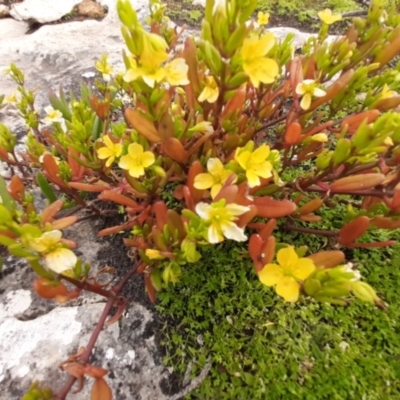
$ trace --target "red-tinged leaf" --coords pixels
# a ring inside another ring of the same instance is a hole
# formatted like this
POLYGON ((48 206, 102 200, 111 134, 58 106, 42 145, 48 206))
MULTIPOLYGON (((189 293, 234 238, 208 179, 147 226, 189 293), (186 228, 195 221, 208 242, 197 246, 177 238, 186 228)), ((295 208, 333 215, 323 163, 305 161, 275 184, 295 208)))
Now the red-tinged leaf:
POLYGON ((125 118, 129 125, 134 129, 142 136, 152 143, 157 143, 161 141, 161 138, 158 133, 153 123, 143 116, 140 112, 130 108, 125 110, 125 118))
POLYGON ((80 289, 74 289, 76 290, 69 291, 67 294, 63 295, 64 294, 56 295, 54 298, 55 301, 60 304, 64 304, 70 300, 78 298, 80 295, 80 289))
POLYGON ((0 230, 0 238, 1 236, 11 239, 17 239, 17 236, 12 232, 8 231, 0 230))
POLYGON ((167 222, 169 227, 178 231, 178 236, 180 241, 181 241, 186 237, 186 233, 184 225, 181 217, 176 211, 172 210, 168 210, 167 213, 167 222))
MULTIPOLYGON (((295 93, 298 83, 302 82, 304 78, 303 79, 303 75, 302 62, 300 58, 296 57, 297 58, 292 59, 290 63, 289 71, 290 71, 289 77, 291 86, 293 93, 295 93)), ((297 96, 297 94, 294 95, 297 96)))
POLYGON ((341 124, 341 130, 343 130, 347 124, 348 133, 352 133, 356 132, 360 125, 366 120, 368 124, 373 122, 378 118, 380 114, 379 110, 375 109, 371 110, 369 110, 364 112, 352 115, 349 116, 344 119, 341 124))
POLYGON ((181 163, 187 160, 187 153, 182 144, 177 138, 171 137, 164 141, 162 145, 161 150, 172 159, 176 161, 181 163))
POLYGON ((213 133, 211 132, 207 132, 209 133, 204 133, 190 148, 187 152, 187 156, 188 158, 204 144, 209 138, 213 133))
POLYGON ((391 204, 391 208, 392 210, 396 210, 400 208, 400 190, 396 190, 394 193, 394 195, 391 204))
POLYGON ((57 214, 63 207, 64 204, 62 200, 56 200, 56 201, 52 203, 52 204, 45 208, 41 214, 41 219, 43 224, 48 223, 46 222, 51 222, 57 214))
POLYGON ((336 250, 332 251, 325 251, 316 253, 306 257, 312 260, 317 268, 332 268, 337 266, 343 263, 345 259, 345 254, 341 251, 336 250))
POLYGON ((302 215, 298 218, 301 220, 307 222, 318 222, 322 220, 323 219, 319 216, 315 215, 311 213, 306 215, 302 215))
POLYGON ((249 211, 241 215, 236 222, 236 225, 241 228, 245 227, 249 223, 256 217, 258 210, 256 206, 252 205, 251 205, 249 211))
POLYGON ((261 252, 261 257, 262 261, 261 262, 263 266, 263 267, 273 261, 275 254, 276 239, 272 236, 270 236, 265 242, 262 247, 261 252))
POLYGON ((239 88, 236 92, 236 93, 227 103, 220 117, 222 121, 233 114, 235 112, 241 112, 243 108, 244 104, 246 100, 246 90, 243 88, 239 88))
POLYGON ((192 86, 188 85, 187 85, 183 87, 186 95, 187 105, 190 111, 195 110, 196 103, 196 99, 194 94, 192 86))
POLYGON ((270 219, 263 227, 260 231, 259 233, 260 237, 264 240, 266 240, 271 236, 274 229, 276 228, 277 224, 276 219, 270 219))
POLYGON ((78 217, 76 216, 69 216, 53 221, 52 224, 52 228, 56 230, 62 230, 67 228, 75 224, 78 219, 78 217))
POLYGON ((139 240, 127 238, 124 238, 123 241, 124 241, 124 245, 128 247, 134 247, 140 249, 144 249, 147 247, 146 243, 143 242, 139 240))
POLYGON ((297 205, 291 201, 287 200, 275 200, 270 197, 266 196, 264 197, 259 197, 254 200, 254 205, 256 205, 258 210, 257 216, 264 218, 280 218, 291 214, 296 211, 297 205))
POLYGON ((53 156, 49 154, 45 154, 43 158, 43 167, 48 177, 53 183, 57 185, 61 188, 65 188, 67 187, 62 180, 58 177, 59 172, 59 168, 53 156))
POLYGON ((153 204, 152 209, 152 210, 155 215, 156 222, 157 226, 158 229, 163 230, 167 222, 167 214, 168 208, 164 202, 162 201, 158 201, 153 204))
POLYGON ((315 211, 319 209, 323 204, 323 200, 318 198, 316 198, 311 200, 302 206, 300 207, 299 212, 300 215, 306 215, 315 211))
POLYGON ((4 148, 0 147, 0 159, 5 162, 10 161, 9 156, 7 152, 4 148))
POLYGON ((265 224, 260 222, 252 222, 254 223, 250 223, 246 226, 250 229, 259 230, 259 231, 262 230, 265 226, 265 224))
POLYGON ((341 244, 346 246, 354 242, 366 232, 368 228, 370 221, 369 217, 363 216, 359 216, 352 221, 343 226, 339 232, 338 241, 341 244))
POLYGON ((128 197, 110 190, 106 190, 108 191, 104 191, 97 197, 102 200, 112 201, 119 204, 130 207, 135 208, 139 208, 138 204, 135 201, 128 197))
POLYGON ((112 392, 110 388, 104 379, 100 378, 102 379, 96 379, 93 385, 91 393, 91 399, 89 400, 111 400, 113 399, 112 392))
POLYGON ((156 297, 156 291, 151 280, 150 276, 147 274, 144 275, 145 281, 145 283, 147 291, 149 298, 152 303, 155 303, 156 297))
POLYGON ((378 197, 368 196, 367 196, 363 198, 361 207, 362 209, 369 210, 373 205, 382 203, 382 199, 378 197))
POLYGON ((62 238, 60 239, 60 243, 61 243, 65 244, 68 248, 73 249, 77 247, 76 241, 75 243, 74 241, 68 239, 62 238))
POLYGON ((92 184, 88 184, 77 182, 69 182, 68 185, 70 187, 80 191, 91 192, 101 192, 107 190, 109 190, 109 186, 98 185, 92 184))
POLYGON ((109 373, 108 372, 106 369, 97 366, 89 365, 85 365, 84 368, 84 374, 96 379, 98 379, 102 378, 109 373))
MULTIPOLYGON (((195 188, 194 185, 195 178, 198 174, 203 173, 203 168, 200 162, 196 160, 192 164, 189 169, 188 174, 187 181, 187 185, 188 189, 190 192, 191 197, 194 203, 197 204, 203 198, 204 190, 200 190, 195 188)), ((185 196, 184 192, 184 188, 183 191, 183 195, 185 196)))
POLYGON ((195 203, 188 187, 187 186, 183 186, 183 194, 187 208, 192 211, 195 211, 195 203))
POLYGON ((172 117, 167 110, 163 115, 158 123, 158 133, 162 140, 166 140, 166 139, 174 137, 174 131, 175 131, 174 127, 174 123, 172 117))
POLYGON ((380 111, 385 112, 390 110, 395 109, 400 105, 400 96, 394 96, 396 97, 387 98, 378 100, 374 105, 374 107, 380 111))
POLYGON ((34 289, 37 294, 41 297, 47 299, 52 299, 59 295, 65 295, 69 292, 64 284, 60 283, 53 282, 45 278, 41 277, 34 280, 34 289))
POLYGON ((352 248, 380 248, 390 246, 397 244, 397 241, 393 240, 389 240, 389 241, 380 242, 364 243, 353 243, 346 245, 347 247, 352 248))
POLYGON ((287 127, 284 137, 285 144, 292 145, 293 145, 299 142, 302 130, 302 128, 300 124, 296 122, 290 123, 287 127))
POLYGON ((155 226, 153 226, 152 229, 152 239, 157 249, 163 251, 167 251, 168 249, 167 245, 166 244, 165 239, 163 235, 163 232, 155 226))
POLYGON ((185 41, 183 53, 183 57, 188 65, 188 80, 190 81, 190 85, 192 89, 195 96, 197 97, 200 93, 200 82, 198 73, 197 54, 197 49, 194 40, 189 36, 185 41))
POLYGON ((374 63, 379 63, 381 68, 391 61, 394 57, 400 53, 400 36, 398 31, 397 29, 397 33, 389 44, 382 48, 376 57, 374 61, 374 63))
POLYGON ((25 190, 24 184, 22 180, 18 175, 14 175, 11 179, 8 189, 9 192, 14 199, 15 200, 20 203, 23 201, 25 190))
POLYGON ((182 200, 184 198, 183 191, 183 185, 179 185, 174 189, 173 194, 174 198, 178 200, 182 200))
POLYGON ((108 228, 102 230, 98 232, 98 236, 101 237, 109 235, 118 233, 122 231, 130 229, 136 222, 134 221, 129 221, 124 224, 108 228))
POLYGON ((69 147, 68 152, 68 164, 70 167, 72 171, 72 177, 75 178, 81 178, 83 175, 85 171, 85 167, 79 164, 75 159, 78 158, 79 160, 80 155, 78 151, 72 147, 69 147))
POLYGON ((396 220, 393 220, 389 218, 385 217, 376 217, 371 220, 371 224, 375 226, 380 229, 396 229, 400 228, 400 219, 396 220))
POLYGON ((249 254, 255 265, 256 271, 260 270, 257 268, 262 268, 263 266, 261 262, 261 250, 264 243, 264 242, 258 234, 253 234, 250 236, 249 243, 249 254))
POLYGON ((370 189, 382 183, 385 179, 385 175, 378 173, 366 173, 342 178, 334 182, 330 186, 330 190, 333 192, 350 192, 370 189))
POLYGON ((234 185, 228 185, 230 186, 225 186, 221 188, 214 200, 216 202, 217 202, 222 199, 225 199, 227 203, 234 203, 239 191, 238 186, 234 185))

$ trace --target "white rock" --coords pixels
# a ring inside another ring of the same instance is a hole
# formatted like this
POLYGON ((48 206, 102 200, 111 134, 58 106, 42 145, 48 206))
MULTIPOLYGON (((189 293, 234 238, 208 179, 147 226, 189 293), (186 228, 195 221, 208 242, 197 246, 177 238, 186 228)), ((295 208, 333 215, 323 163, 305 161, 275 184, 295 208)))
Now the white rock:
POLYGON ((60 1, 48 0, 26 0, 21 3, 17 3, 12 5, 10 13, 13 18, 20 21, 37 22, 43 24, 59 20, 64 16, 72 11, 73 7, 77 4, 81 2, 81 0, 64 0, 60 1))
POLYGON ((10 11, 8 6, 4 5, 1 5, 0 3, 0 18, 3 18, 9 15, 10 11))
POLYGON ((18 37, 22 37, 27 33, 28 27, 26 23, 19 21, 17 21, 11 18, 8 18, 0 20, 0 43, 4 41, 12 39, 18 37))

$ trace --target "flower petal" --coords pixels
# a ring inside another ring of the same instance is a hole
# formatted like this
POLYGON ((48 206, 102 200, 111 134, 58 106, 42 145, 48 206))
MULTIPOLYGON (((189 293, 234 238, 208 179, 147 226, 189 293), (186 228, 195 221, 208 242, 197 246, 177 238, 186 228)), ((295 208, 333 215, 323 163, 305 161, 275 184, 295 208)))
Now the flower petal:
POLYGON ((221 228, 225 237, 228 239, 234 240, 239 242, 246 241, 247 237, 244 233, 244 228, 240 228, 235 224, 232 222, 225 222, 221 223, 221 228))
POLYGON ((295 268, 298 262, 299 258, 296 252, 295 251, 294 247, 290 246, 279 250, 277 256, 278 263, 284 268, 286 268, 290 269, 295 268))
POLYGON ((153 153, 149 151, 147 151, 143 153, 141 157, 141 164, 142 164, 144 168, 146 168, 152 165, 155 161, 155 157, 153 153))
POLYGON ((324 97, 326 94, 327 93, 323 90, 319 88, 315 88, 313 94, 314 96, 319 97, 324 97))
POLYGON ((205 220, 209 220, 210 218, 210 212, 212 208, 209 204, 202 202, 200 202, 195 206, 195 210, 196 212, 200 217, 201 218, 205 220))
POLYGON ((218 194, 222 187, 222 184, 218 183, 213 185, 212 184, 211 191, 211 197, 214 199, 218 194))
POLYGON ((286 276, 277 283, 276 288, 276 293, 285 299, 285 301, 290 302, 295 302, 297 301, 299 297, 300 289, 299 285, 293 278, 286 276))
POLYGON ((248 170, 246 173, 246 176, 248 184, 250 188, 253 188, 260 185, 261 182, 258 175, 252 170, 248 170))
POLYGON ((230 214, 234 216, 238 216, 243 214, 249 211, 251 209, 248 207, 232 203, 227 205, 226 204, 225 208, 230 214))
POLYGON ((252 153, 251 158, 252 162, 256 163, 260 163, 266 160, 269 155, 270 151, 270 147, 264 144, 259 147, 252 153))
POLYGON ((143 148, 140 144, 136 143, 133 143, 128 146, 128 153, 130 157, 135 158, 140 157, 143 153, 143 148))
POLYGON ((188 70, 189 68, 184 58, 176 58, 168 64, 164 68, 167 80, 170 85, 175 86, 182 85, 186 85, 190 83, 188 79, 188 70))
POLYGON ((258 87, 258 83, 260 82, 268 84, 274 82, 276 77, 279 73, 279 67, 276 61, 270 58, 262 57, 255 59, 250 62, 243 65, 243 69, 249 76, 251 81, 255 87, 258 87))
POLYGON ((310 94, 308 93, 306 93, 303 97, 301 101, 300 106, 303 110, 308 110, 311 104, 312 98, 310 94))
POLYGON ((210 158, 207 163, 207 170, 212 174, 217 174, 221 173, 224 169, 224 167, 220 159, 216 158, 210 158))
POLYGON ((201 173, 196 176, 194 182, 194 188, 202 190, 211 188, 214 184, 215 180, 211 174, 207 173, 201 173))
POLYGON ((316 268, 313 261, 311 259, 307 258, 301 258, 297 261, 297 265, 296 267, 292 269, 292 272, 295 277, 300 280, 304 280, 308 278, 314 271, 316 268))
POLYGON ((214 224, 212 224, 208 229, 208 242, 214 244, 222 242, 224 239, 220 232, 218 228, 219 227, 214 224))
POLYGON ((144 167, 141 165, 131 165, 128 171, 129 175, 135 178, 139 178, 139 177, 144 175, 145 174, 144 167))
POLYGON ((252 167, 252 172, 259 176, 263 178, 268 178, 272 176, 272 166, 270 162, 269 161, 265 161, 261 163, 252 167))
POLYGON ((64 248, 58 248, 51 252, 45 256, 45 260, 47 268, 59 274, 74 267, 77 261, 77 257, 70 249, 64 248))
POLYGON ((108 158, 105 165, 107 168, 110 167, 113 163, 115 159, 115 158, 116 157, 112 156, 108 158))
POLYGON ((114 152, 110 149, 107 147, 102 147, 97 150, 98 158, 102 159, 106 159, 113 156, 114 154, 114 152))
POLYGON ((272 286, 276 285, 279 281, 283 279, 284 275, 283 271, 281 267, 275 264, 268 264, 264 266, 264 267, 258 274, 260 280, 264 285, 268 286, 272 286))
POLYGON ((245 151, 239 154, 240 155, 235 156, 236 161, 237 161, 242 169, 246 170, 247 168, 248 163, 251 156, 251 154, 249 151, 245 151))
POLYGON ((122 156, 119 162, 119 167, 125 170, 129 170, 131 167, 133 163, 133 162, 132 158, 128 155, 123 155, 125 156, 122 156))

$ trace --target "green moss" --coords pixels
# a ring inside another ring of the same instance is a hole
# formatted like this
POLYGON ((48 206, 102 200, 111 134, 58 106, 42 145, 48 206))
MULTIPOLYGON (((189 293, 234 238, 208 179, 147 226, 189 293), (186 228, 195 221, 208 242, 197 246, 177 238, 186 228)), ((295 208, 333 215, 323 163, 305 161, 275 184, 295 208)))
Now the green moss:
MULTIPOLYGON (((166 364, 183 374, 189 362, 194 361, 193 376, 197 375, 209 357, 212 362, 212 368, 206 380, 187 398, 204 400, 225 399, 274 399, 338 400, 349 399, 386 400, 400 398, 400 360, 398 356, 400 345, 400 299, 398 292, 400 281, 400 245, 391 248, 347 251, 348 259, 359 260, 357 266, 366 281, 374 287, 389 306, 388 311, 384 312, 370 305, 355 301, 345 308, 306 300, 294 305, 285 303, 270 289, 260 284, 255 274, 245 246, 228 243, 203 249, 203 258, 197 263, 189 266, 180 283, 159 294, 158 310, 168 319, 163 328, 164 345, 167 351, 166 364)), ((277 231, 276 240, 308 246, 311 252, 329 247, 328 239, 310 235, 277 231)), ((334 228, 345 212, 344 205, 325 210, 320 228, 334 228)), ((378 233, 372 231, 365 234, 364 241, 395 239, 400 240, 400 231, 378 233)))

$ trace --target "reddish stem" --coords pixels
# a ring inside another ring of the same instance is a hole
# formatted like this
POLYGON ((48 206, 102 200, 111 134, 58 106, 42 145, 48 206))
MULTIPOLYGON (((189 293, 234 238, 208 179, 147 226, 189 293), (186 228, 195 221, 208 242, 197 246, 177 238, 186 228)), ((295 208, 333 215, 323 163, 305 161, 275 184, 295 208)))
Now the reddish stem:
POLYGON ((328 230, 323 230, 307 228, 299 227, 292 225, 287 225, 286 224, 285 229, 309 234, 313 234, 318 235, 330 237, 335 237, 339 234, 337 232, 328 230))

